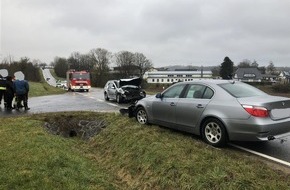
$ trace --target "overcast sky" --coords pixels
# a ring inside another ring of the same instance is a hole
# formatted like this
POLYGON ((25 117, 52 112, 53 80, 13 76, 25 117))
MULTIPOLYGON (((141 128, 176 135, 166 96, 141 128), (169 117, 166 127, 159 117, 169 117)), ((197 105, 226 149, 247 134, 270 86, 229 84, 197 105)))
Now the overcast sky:
POLYGON ((56 56, 67 58, 74 52, 85 54, 95 48, 103 48, 113 53, 126 50, 126 51, 143 53, 146 57, 152 61, 155 68, 169 65, 216 66, 223 62, 224 57, 228 56, 236 65, 246 59, 252 61, 256 60, 260 66, 267 66, 271 60, 275 66, 290 66, 290 0, 284 0, 1 0, 1 59, 10 55, 16 60, 25 56, 31 59, 38 59, 49 64, 56 56))

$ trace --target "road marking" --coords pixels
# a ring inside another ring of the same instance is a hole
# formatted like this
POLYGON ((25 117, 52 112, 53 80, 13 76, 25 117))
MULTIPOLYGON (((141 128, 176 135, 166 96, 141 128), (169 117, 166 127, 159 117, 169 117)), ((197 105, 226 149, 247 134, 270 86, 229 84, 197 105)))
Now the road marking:
POLYGON ((260 153, 246 148, 236 145, 230 143, 228 144, 234 147, 251 153, 259 156, 270 160, 276 162, 287 166, 290 167, 290 163, 276 158, 260 153))
POLYGON ((107 104, 115 107, 120 107, 118 105, 111 103, 107 103, 107 104))
POLYGON ((78 95, 79 94, 86 97, 97 100, 97 101, 106 103, 107 104, 111 106, 117 107, 120 108, 124 108, 124 107, 111 103, 107 102, 102 99, 94 98, 96 97, 88 96, 87 94, 79 93, 78 91, 78 95))

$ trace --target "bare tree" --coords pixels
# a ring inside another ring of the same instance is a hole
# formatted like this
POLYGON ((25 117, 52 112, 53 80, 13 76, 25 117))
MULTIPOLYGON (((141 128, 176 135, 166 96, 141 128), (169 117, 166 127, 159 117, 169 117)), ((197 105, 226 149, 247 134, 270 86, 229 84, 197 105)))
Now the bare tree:
POLYGON ((141 53, 135 53, 134 56, 134 65, 136 65, 139 71, 139 75, 142 79, 144 74, 144 73, 150 69, 151 69, 153 65, 151 61, 147 59, 145 55, 141 53))
POLYGON ((276 69, 273 62, 271 61, 270 60, 268 67, 267 65, 266 72, 269 74, 275 74, 276 73, 276 69))
POLYGON ((259 68, 259 65, 255 59, 251 64, 251 67, 259 68))
POLYGON ((69 58, 67 59, 68 63, 68 68, 70 69, 81 70, 83 69, 80 69, 80 58, 81 54, 78 52, 73 52, 69 58))
POLYGON ((90 54, 81 54, 79 61, 80 62, 80 66, 81 70, 85 70, 90 71, 94 68, 94 65, 92 61, 91 62, 91 58, 90 54))
POLYGON ((20 71, 25 75, 25 79, 31 81, 39 82, 41 79, 39 68, 32 63, 28 57, 23 57, 18 61, 13 61, 11 64, 9 60, 5 63, 0 64, 0 69, 7 69, 8 73, 8 74, 12 76, 15 72, 20 71))
POLYGON ((1 64, 12 64, 14 61, 14 59, 12 55, 8 55, 8 56, 3 58, 1 62, 1 64))
POLYGON ((108 79, 109 72, 109 68, 110 60, 112 56, 111 52, 108 51, 108 50, 100 48, 96 48, 98 49, 92 49, 90 52, 90 59, 92 63, 94 66, 94 74, 92 77, 93 83, 97 85, 95 86, 103 86, 108 79))
POLYGON ((71 54, 71 56, 66 60, 68 61, 69 69, 82 70, 86 70, 90 71, 93 67, 93 64, 91 63, 90 56, 89 54, 82 54, 78 52, 75 52, 71 54))
POLYGON ((67 60, 66 58, 55 57, 54 60, 54 68, 55 74, 59 77, 65 78, 66 77, 66 73, 68 69, 68 65, 67 60))
POLYGON ((108 72, 109 71, 109 67, 110 59, 112 55, 111 54, 108 50, 100 48, 96 48, 98 49, 92 49, 90 52, 90 56, 91 60, 94 65, 95 68, 98 73, 108 72))
POLYGON ((251 61, 247 59, 244 59, 243 61, 239 63, 237 67, 240 68, 247 68, 251 67, 251 61))
POLYGON ((128 51, 121 51, 115 55, 116 60, 116 64, 120 73, 122 78, 126 78, 131 77, 135 75, 136 66, 134 64, 134 54, 128 51))

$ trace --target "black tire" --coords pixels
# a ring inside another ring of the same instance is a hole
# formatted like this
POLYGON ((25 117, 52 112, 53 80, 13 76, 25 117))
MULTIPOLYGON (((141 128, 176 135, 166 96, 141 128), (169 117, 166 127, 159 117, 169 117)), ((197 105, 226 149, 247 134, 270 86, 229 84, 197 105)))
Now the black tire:
POLYGON ((142 93, 144 99, 146 96, 146 92, 144 91, 142 93))
POLYGON ((226 145, 227 141, 227 135, 226 130, 222 122, 217 119, 213 118, 209 118, 211 119, 207 119, 203 124, 201 130, 203 140, 207 143, 215 147, 222 147, 226 145))
POLYGON ((147 113, 143 107, 141 107, 137 109, 136 114, 136 119, 138 122, 138 123, 143 125, 148 124, 148 117, 147 113))
POLYGON ((107 93, 105 91, 104 95, 104 99, 107 101, 109 101, 109 98, 107 93))
POLYGON ((123 102, 122 99, 121 95, 119 94, 117 94, 116 98, 116 102, 119 104, 123 102))

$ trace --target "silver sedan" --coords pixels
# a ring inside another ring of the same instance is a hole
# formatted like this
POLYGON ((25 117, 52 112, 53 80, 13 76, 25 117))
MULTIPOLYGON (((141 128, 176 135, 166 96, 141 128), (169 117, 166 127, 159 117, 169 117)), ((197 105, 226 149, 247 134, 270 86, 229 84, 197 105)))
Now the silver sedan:
POLYGON ((139 124, 156 124, 202 136, 205 142, 217 147, 223 146, 229 141, 265 141, 290 135, 290 99, 288 98, 269 95, 258 89, 250 85, 237 81, 204 79, 177 83, 171 86, 161 93, 139 100, 134 107, 134 113, 139 124))

